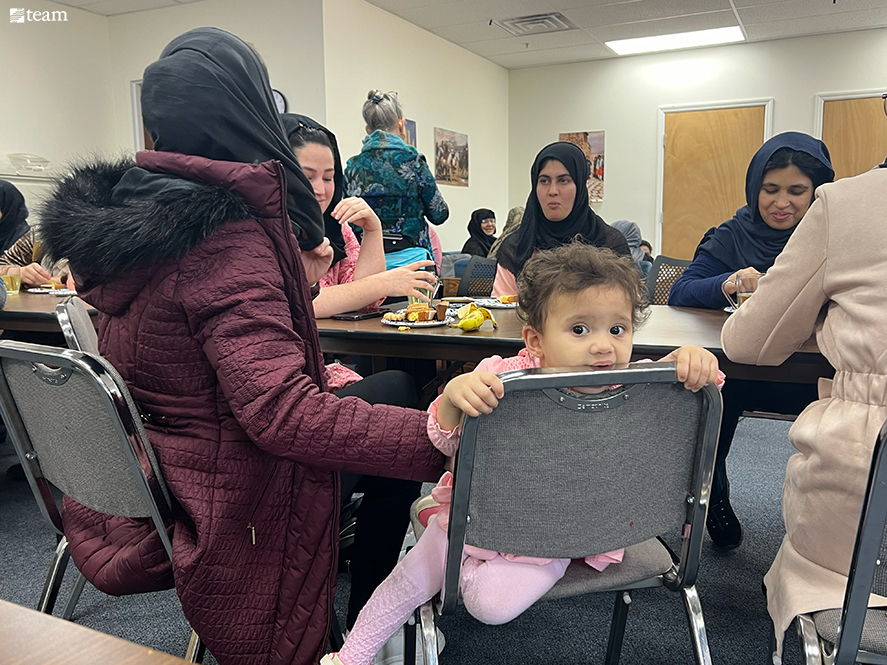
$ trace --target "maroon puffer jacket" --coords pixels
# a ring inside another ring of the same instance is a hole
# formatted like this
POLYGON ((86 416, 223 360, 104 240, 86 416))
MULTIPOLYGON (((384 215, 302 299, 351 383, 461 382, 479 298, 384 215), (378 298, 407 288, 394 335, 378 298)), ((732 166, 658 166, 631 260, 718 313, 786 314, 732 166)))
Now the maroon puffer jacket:
MULTIPOLYGON (((322 358, 305 275, 284 206, 284 178, 276 162, 253 165, 227 163, 168 153, 142 152, 136 163, 147 171, 182 176, 184 186, 120 200, 113 189, 131 164, 100 164, 82 168, 63 182, 44 212, 44 228, 51 253, 69 257, 74 275, 85 276, 84 298, 100 310, 100 350, 120 371, 148 422, 146 426, 169 488, 177 501, 173 543, 175 584, 187 618, 221 664, 317 663, 323 653, 334 591, 339 494, 337 470, 429 481, 439 477, 443 459, 427 439, 426 413, 333 396, 322 385, 322 358), (135 254, 145 267, 115 273, 114 266, 127 264, 135 254), (98 284, 95 275, 119 274, 115 279, 98 284)), ((121 518, 109 518, 67 501, 63 514, 76 565, 111 592, 141 591, 168 583, 146 529, 121 518), (110 558, 95 544, 110 532, 122 533, 129 542, 110 558)))

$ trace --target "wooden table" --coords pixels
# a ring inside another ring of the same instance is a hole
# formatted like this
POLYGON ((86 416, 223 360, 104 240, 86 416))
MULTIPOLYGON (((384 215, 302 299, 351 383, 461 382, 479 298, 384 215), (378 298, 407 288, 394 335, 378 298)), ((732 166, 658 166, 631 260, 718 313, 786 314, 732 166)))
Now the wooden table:
MULTIPOLYGON (((514 310, 491 310, 500 326, 495 331, 487 321, 481 330, 469 333, 450 327, 415 328, 403 333, 374 319, 356 322, 322 319, 317 321, 322 346, 325 352, 374 356, 378 358, 394 357, 476 362, 491 355, 514 355, 524 346, 521 336, 522 325, 514 310)), ((736 364, 727 360, 720 343, 720 330, 729 315, 722 311, 652 305, 650 318, 634 335, 634 358, 658 359, 679 346, 691 344, 707 348, 717 356, 721 367, 728 377, 786 382, 813 383, 820 377, 831 377, 834 371, 819 351, 813 337, 779 367, 761 367, 736 364)))
POLYGON ((123 640, 31 609, 0 600, 0 665, 94 665, 100 663, 112 663, 122 665, 176 665, 188 662, 177 657, 123 640))
MULTIPOLYGON (((22 290, 19 294, 9 295, 5 306, 0 312, 0 330, 61 333, 57 320, 55 306, 64 299, 58 296, 46 294, 35 294, 22 290)), ((90 314, 95 318, 98 314, 97 310, 90 308, 90 314)))

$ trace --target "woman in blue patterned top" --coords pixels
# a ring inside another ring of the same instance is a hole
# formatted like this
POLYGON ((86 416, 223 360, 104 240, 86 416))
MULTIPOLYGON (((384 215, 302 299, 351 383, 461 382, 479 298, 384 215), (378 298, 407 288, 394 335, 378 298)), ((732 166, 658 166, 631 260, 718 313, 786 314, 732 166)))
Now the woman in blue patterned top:
POLYGON ((423 155, 405 141, 403 112, 395 94, 372 90, 362 108, 368 134, 359 154, 349 159, 345 171, 345 196, 361 197, 372 207, 381 221, 385 236, 386 264, 389 269, 427 258, 433 258, 426 219, 437 226, 448 218, 449 211, 423 155))

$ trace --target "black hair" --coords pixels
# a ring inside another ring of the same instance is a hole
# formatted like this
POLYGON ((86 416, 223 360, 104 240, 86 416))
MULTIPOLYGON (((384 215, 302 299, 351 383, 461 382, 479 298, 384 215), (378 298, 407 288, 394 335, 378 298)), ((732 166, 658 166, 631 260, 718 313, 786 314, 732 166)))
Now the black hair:
POLYGON ((779 169, 794 165, 811 180, 814 190, 824 183, 832 181, 833 177, 831 169, 809 153, 792 149, 788 147, 783 147, 774 152, 767 162, 763 170, 764 174, 774 169, 779 169))
POLYGON ((294 151, 302 148, 309 144, 317 144, 328 148, 332 151, 333 149, 330 141, 326 133, 318 129, 312 128, 305 125, 301 125, 289 135, 289 139, 291 146, 294 151))

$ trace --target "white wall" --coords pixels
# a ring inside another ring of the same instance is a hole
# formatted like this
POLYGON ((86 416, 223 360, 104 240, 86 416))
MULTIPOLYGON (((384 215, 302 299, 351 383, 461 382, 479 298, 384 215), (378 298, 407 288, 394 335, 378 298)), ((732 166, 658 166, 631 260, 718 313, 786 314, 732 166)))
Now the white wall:
MULTIPOLYGON (((66 12, 67 22, 28 22, 21 24, 0 20, 0 87, 3 91, 3 100, 0 104, 0 172, 10 168, 6 157, 7 153, 30 153, 40 155, 58 165, 93 150, 107 151, 114 148, 114 119, 110 104, 109 34, 106 18, 76 9, 42 0, 38 6, 31 5, 28 9, 66 12)), ((36 199, 31 195, 45 189, 46 183, 15 179, 15 183, 25 194, 33 210, 36 199)))
POLYGON ((472 210, 482 207, 493 209, 502 228, 508 209, 508 155, 509 86, 507 70, 361 0, 324 0, 324 13, 327 125, 335 132, 344 160, 358 153, 366 131, 360 110, 371 88, 397 91, 407 117, 417 122, 417 148, 428 157, 433 172, 434 128, 439 127, 467 134, 469 138, 469 188, 440 185, 441 192, 450 207, 450 217, 443 225, 435 227, 445 250, 459 251, 468 237, 467 226, 472 210))
POLYGON ((815 95, 821 93, 887 89, 887 30, 866 31, 748 44, 511 71, 509 102, 509 199, 512 206, 524 203, 529 192, 529 169, 536 154, 544 145, 557 140, 560 132, 599 130, 606 131, 605 200, 593 206, 608 222, 624 218, 638 222, 645 237, 653 240, 659 212, 656 208, 658 123, 659 106, 718 102, 756 98, 774 98, 773 134, 791 130, 813 133, 815 95))
POLYGON ((116 140, 120 147, 133 150, 132 108, 130 98, 130 81, 141 79, 145 67, 158 58, 163 48, 175 37, 195 27, 212 26, 226 30, 253 44, 262 55, 270 74, 271 85, 287 97, 291 109, 323 119, 325 115, 322 0, 204 0, 206 1, 111 17, 110 21, 113 103, 116 120, 116 140))

